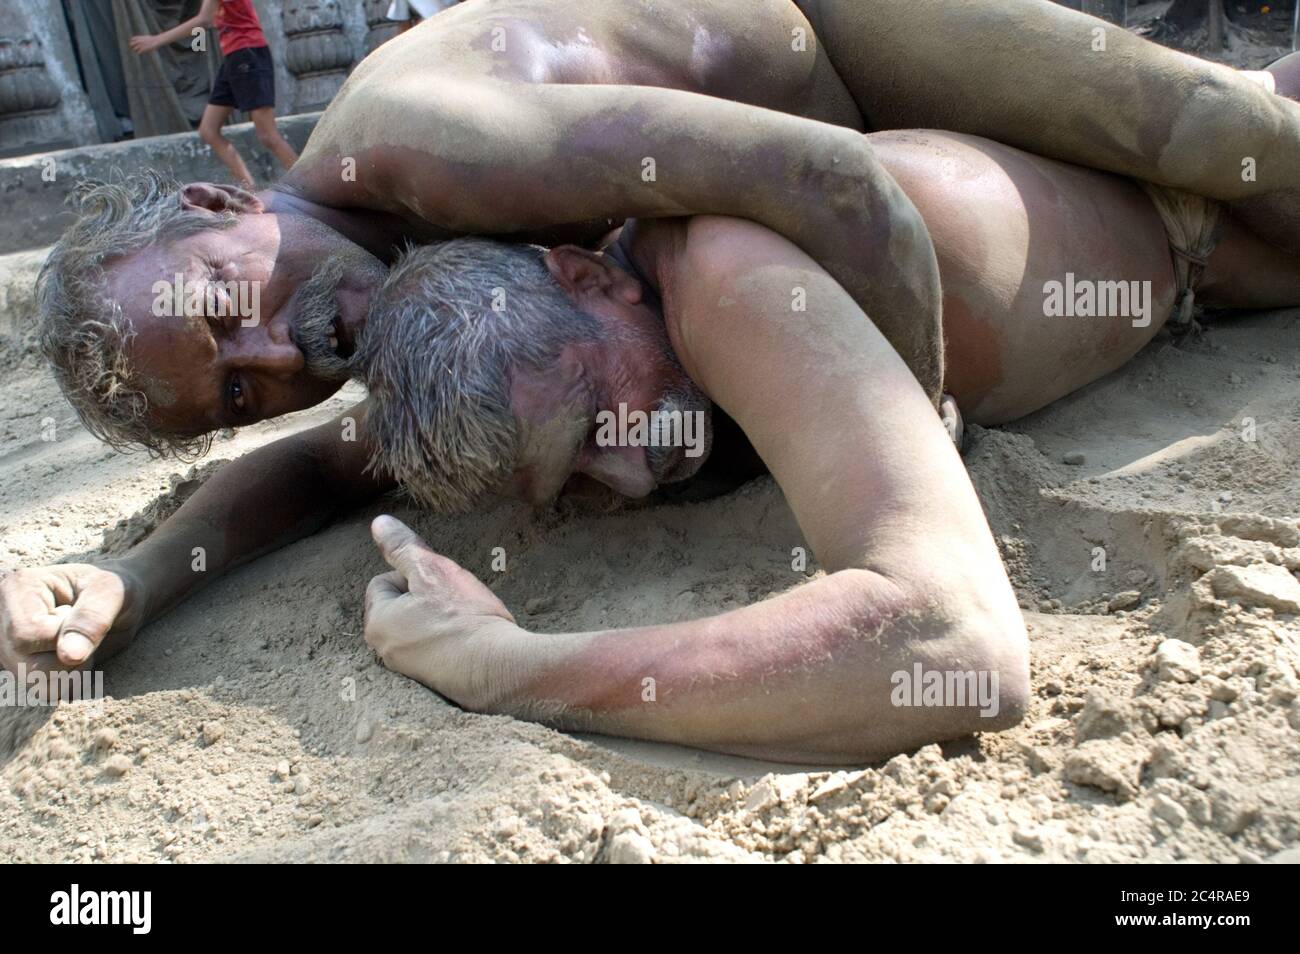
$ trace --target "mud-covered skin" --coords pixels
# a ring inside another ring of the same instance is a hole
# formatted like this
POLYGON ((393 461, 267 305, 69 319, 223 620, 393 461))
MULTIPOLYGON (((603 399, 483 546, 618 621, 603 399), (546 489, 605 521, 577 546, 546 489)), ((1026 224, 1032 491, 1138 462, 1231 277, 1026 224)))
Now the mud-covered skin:
POLYGON ((382 46, 356 69, 320 122, 284 187, 324 206, 392 212, 411 235, 425 240, 465 233, 507 235, 547 242, 591 240, 622 218, 714 213, 752 219, 790 238, 844 284, 936 399, 942 377, 941 312, 934 253, 914 208, 861 138, 845 134, 865 128, 945 128, 1001 141, 1042 155, 1242 203, 1240 222, 1275 242, 1295 249, 1300 210, 1272 200, 1300 176, 1300 116, 1297 107, 1228 69, 1178 54, 1045 0, 871 0, 691 0, 670 4, 637 4, 598 0, 469 0, 382 46), (1257 178, 1242 177, 1244 157, 1255 159, 1257 178), (646 158, 656 162, 654 181, 644 178, 646 158))
POLYGON ((627 216, 671 216, 710 212, 752 219, 788 237, 827 268, 879 325, 936 400, 942 375, 938 269, 924 227, 905 195, 880 169, 860 135, 861 119, 797 8, 787 2, 583 5, 525 0, 487 4, 470 0, 384 45, 354 71, 317 128, 284 187, 324 206, 392 212, 421 240, 471 232, 547 241, 590 241, 627 216), (355 179, 341 174, 355 160, 355 179), (804 43, 792 50, 796 30, 804 43))
POLYGON ((1044 0, 921 0, 797 0, 815 26, 828 57, 875 129, 936 128, 986 137, 1042 155, 1226 200, 1266 194, 1300 181, 1300 109, 1228 67, 1195 58, 1138 38, 1124 29, 1044 0), (1255 181, 1242 177, 1242 159, 1255 158, 1259 174, 1255 181))
MULTIPOLYGON (((1002 145, 955 134, 924 131, 873 134, 871 143, 886 170, 905 186, 933 233, 943 274, 950 374, 948 382, 970 420, 987 424, 1024 415, 1120 366, 1158 330, 1173 299, 1172 270, 1159 217, 1143 192, 1129 180, 1033 156, 1002 145), (1153 283, 1153 322, 1141 329, 1121 319, 1049 319, 1042 311, 1042 282, 1068 271, 1153 283)), ((77 582, 70 619, 103 640, 101 654, 123 647, 139 624, 156 617, 196 587, 253 557, 318 529, 338 510, 370 498, 392 486, 365 473, 370 452, 364 405, 329 423, 269 445, 222 468, 147 540, 115 564, 77 582), (196 542, 208 553, 208 574, 196 575, 187 568, 196 542), (355 422, 357 441, 337 440, 349 417, 355 422)), ((638 222, 623 232, 638 273, 667 303, 660 317, 684 366, 716 399, 752 378, 770 390, 823 378, 817 362, 830 363, 838 376, 870 388, 874 412, 896 426, 934 432, 931 412, 904 421, 898 396, 917 391, 907 376, 877 377, 854 336, 875 334, 859 315, 842 344, 798 322, 800 348, 779 346, 780 372, 756 364, 748 338, 731 324, 709 320, 732 295, 695 287, 703 272, 741 275, 769 253, 773 236, 756 235, 748 223, 713 221, 711 242, 690 261, 662 268, 688 250, 689 219, 638 222), (691 332, 683 333, 683 313, 694 313, 691 332), (699 362, 702 350, 714 352, 708 368, 699 362)), ((1224 306, 1266 307, 1300 303, 1300 270, 1295 262, 1230 220, 1218 249, 1210 260, 1197 297, 1224 306)), ((46 568, 13 574, 0 587, 0 663, 7 666, 53 648, 51 619, 30 626, 20 607, 55 597, 46 568)), ((764 408, 735 395, 721 400, 747 431, 781 432, 782 417, 767 419, 764 408)), ((751 448, 716 440, 711 462, 749 472, 751 448)), ((937 475, 912 439, 893 439, 909 453, 863 456, 904 461, 931 480, 937 475)), ((835 294, 803 260, 801 283, 816 278, 822 295, 812 297, 809 319, 835 294)), ((847 417, 821 407, 816 422, 843 434, 847 417)), ((928 493, 909 476, 914 505, 949 497, 941 488, 928 493)), ((778 304, 766 282, 767 297, 749 290, 747 300, 771 313, 778 304)), ((872 527, 826 519, 827 527, 850 536, 872 527)), ((791 405, 817 409, 820 399, 803 392, 791 405)), ((843 546, 832 535, 818 537, 819 553, 843 546)), ((830 465, 804 453, 796 470, 830 465)), ((783 403, 764 390, 766 409, 779 412, 783 403)), ((824 512, 824 506, 805 488, 806 505, 824 512)), ((890 349, 874 347, 871 362, 884 360, 890 349)), ((779 451, 765 455, 771 464, 789 456, 779 451)), ((852 314, 841 292, 839 310, 852 314)))
MULTIPOLYGON (((662 239, 636 269, 662 291, 662 319, 684 372, 737 421, 778 482, 826 576, 761 602, 688 622, 576 633, 526 634, 486 586, 388 517, 375 520, 371 532, 393 571, 373 580, 367 591, 365 638, 387 664, 471 710, 511 714, 560 727, 662 741, 769 759, 847 763, 875 759, 934 740, 1010 727, 1023 716, 1028 692, 1028 640, 1006 575, 961 460, 926 396, 893 349, 837 282, 789 241, 753 223, 733 218, 700 216, 647 224, 662 239), (918 665, 998 673, 989 708, 960 704, 931 708, 900 707, 891 701, 891 675, 918 665), (793 321, 784 294, 792 284, 807 289, 809 309, 793 321), (652 706, 641 693, 648 676, 656 687, 652 706)), ((551 383, 545 406, 563 415, 564 369, 534 372, 533 400, 551 383)), ((613 298, 612 285, 590 284, 591 292, 613 298)))
MULTIPOLYGON (((475 711, 507 713, 565 728, 667 741, 774 760, 848 762, 878 758, 922 743, 1013 725, 1025 710, 1028 644, 1011 588, 975 494, 947 435, 894 351, 828 275, 782 238, 739 219, 698 216, 633 223, 619 237, 617 275, 595 289, 626 281, 625 266, 656 291, 659 314, 684 373, 737 422, 776 479, 827 575, 809 585, 729 612, 676 624, 541 635, 523 631, 492 590, 387 517, 371 527, 393 571, 373 580, 367 592, 365 637, 388 665, 475 711), (969 666, 998 674, 1001 696, 992 720, 954 707, 934 715, 890 705, 890 675, 919 664, 945 670, 969 666), (792 323, 780 293, 793 283, 808 289, 809 311, 792 323), (649 674, 656 689, 653 706, 639 692, 649 674)), ((932 231, 943 276, 952 391, 978 421, 1019 417, 1121 365, 1160 329, 1174 300, 1174 280, 1162 222, 1150 198, 1129 179, 1064 164, 972 136, 928 131, 872 135, 876 155, 913 198, 932 231), (1048 315, 1043 284, 1068 272, 1148 286, 1144 318, 1048 315)), ((515 374, 528 382, 529 401, 513 405, 543 423, 563 417, 566 374, 550 369, 515 374)), ((583 460, 567 443, 550 440, 530 449, 526 467, 561 479, 583 460)), ((1294 262, 1287 277, 1258 291, 1283 303, 1300 301, 1294 262)), ((1206 270, 1215 296, 1228 296, 1233 277, 1220 256, 1212 256, 1206 270)), ((1228 235, 1229 263, 1248 259, 1253 236, 1228 235)))
MULTIPOLYGON (((1132 180, 1047 159, 998 143, 965 135, 928 130, 873 133, 868 138, 883 167, 900 183, 919 210, 934 241, 942 278, 947 372, 943 390, 954 396, 965 420, 987 426, 1021 418, 1123 366, 1156 335, 1171 314, 1177 292, 1167 234, 1152 201, 1132 180), (1063 282, 1068 272, 1083 280, 1139 283, 1144 314, 1079 317, 1049 314, 1045 308, 1047 282, 1063 282)), ((1300 303, 1300 260, 1265 242, 1229 216, 1197 287, 1197 300, 1207 305, 1243 309, 1292 307, 1300 303)), ((658 261, 674 255, 683 242, 684 220, 636 223, 619 237, 643 275, 659 274, 658 261)), ((665 307, 664 318, 671 330, 675 316, 665 307)))

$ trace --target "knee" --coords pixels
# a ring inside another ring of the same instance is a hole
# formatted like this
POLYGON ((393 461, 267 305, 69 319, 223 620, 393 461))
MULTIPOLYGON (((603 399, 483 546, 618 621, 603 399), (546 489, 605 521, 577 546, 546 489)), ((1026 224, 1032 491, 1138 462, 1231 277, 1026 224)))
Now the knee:
POLYGON ((1162 183, 1216 199, 1233 200, 1258 194, 1262 191, 1255 178, 1243 174, 1243 165, 1207 162, 1207 144, 1233 143, 1233 149, 1241 154, 1241 160, 1252 159, 1262 168, 1281 151, 1292 150, 1300 120, 1294 103, 1231 70, 1221 72, 1207 70, 1188 96, 1156 157, 1162 183))
POLYGON ((255 133, 260 144, 265 148, 270 149, 279 144, 281 137, 276 127, 273 124, 265 126, 256 126, 255 133))
POLYGON ((219 126, 212 126, 205 124, 201 124, 198 131, 201 140, 211 147, 216 147, 226 142, 225 136, 221 133, 219 126))

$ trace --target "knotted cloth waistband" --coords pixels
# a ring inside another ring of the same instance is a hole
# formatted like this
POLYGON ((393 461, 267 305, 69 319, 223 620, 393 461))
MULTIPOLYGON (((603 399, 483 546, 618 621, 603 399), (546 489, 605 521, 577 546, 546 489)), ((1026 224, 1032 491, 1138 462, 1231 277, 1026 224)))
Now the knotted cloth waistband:
POLYGON ((1223 228, 1223 207, 1220 202, 1172 188, 1141 182, 1141 187, 1152 200, 1165 228, 1170 246, 1178 295, 1168 324, 1172 333, 1179 335, 1198 328, 1193 318, 1196 290, 1209 258, 1218 243, 1223 228))

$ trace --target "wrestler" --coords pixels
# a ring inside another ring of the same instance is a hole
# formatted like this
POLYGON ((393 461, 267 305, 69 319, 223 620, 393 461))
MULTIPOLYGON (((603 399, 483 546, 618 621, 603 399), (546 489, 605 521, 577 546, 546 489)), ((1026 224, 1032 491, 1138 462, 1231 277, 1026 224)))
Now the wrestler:
MULTIPOLYGON (((630 224, 606 255, 568 246, 547 251, 468 238, 415 250, 394 267, 373 308, 358 363, 371 390, 369 420, 377 464, 428 505, 451 510, 474 506, 488 489, 542 503, 592 477, 632 497, 692 474, 704 463, 679 444, 601 438, 601 413, 701 414, 715 406, 738 424, 779 483, 827 576, 736 612, 674 624, 543 636, 523 631, 493 592, 391 517, 376 518, 372 532, 392 571, 371 581, 365 638, 389 665, 474 711, 511 714, 547 724, 792 761, 856 762, 1017 721, 1026 704, 1028 645, 1015 599, 973 489, 916 381, 850 297, 789 241, 751 223, 716 216, 630 224), (926 672, 994 675, 997 697, 921 708, 897 704, 897 678, 920 667, 926 672), (791 313, 793 289, 807 291, 807 313, 791 313), (489 304, 498 291, 519 306, 498 313, 489 304)), ((1129 181, 950 132, 873 134, 872 149, 920 210, 934 239, 943 282, 950 390, 969 419, 988 425, 1024 415, 1120 366, 1159 331, 1189 290, 1220 306, 1270 307, 1300 303, 1299 264, 1206 202, 1189 199, 1177 208, 1129 181), (1114 314, 1073 299, 1074 316, 1050 301, 1066 285, 1104 282, 1125 292, 1114 314), (1191 286, 1170 245, 1205 235, 1191 286)), ((719 443, 712 456, 736 453, 719 443)))
POLYGON ((1294 214, 1300 171, 1300 109, 1229 69, 1174 52, 1046 0, 773 0, 644 4, 515 1, 460 4, 378 50, 353 71, 280 189, 332 209, 379 209, 425 240, 456 234, 513 235, 541 241, 592 239, 610 225, 607 218, 708 212, 749 218, 790 238, 829 271, 862 305, 936 400, 942 375, 938 292, 932 253, 911 207, 856 130, 935 127, 982 136, 1039 154, 1222 200, 1241 200, 1240 220, 1300 252, 1300 215, 1294 214), (757 113, 743 104, 788 114, 757 113))

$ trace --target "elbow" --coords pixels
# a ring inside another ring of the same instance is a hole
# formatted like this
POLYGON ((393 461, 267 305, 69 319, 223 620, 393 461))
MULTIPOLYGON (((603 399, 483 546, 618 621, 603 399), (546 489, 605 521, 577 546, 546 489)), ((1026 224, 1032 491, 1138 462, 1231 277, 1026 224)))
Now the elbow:
POLYGON ((999 587, 984 579, 981 585, 919 592, 903 586, 883 625, 878 615, 865 620, 864 626, 851 626, 856 635, 837 662, 842 672, 841 692, 855 684, 857 705, 838 706, 831 731, 822 736, 817 757, 839 763, 860 763, 878 760, 928 744, 1012 728, 1024 720, 1030 700, 1029 644, 1025 625, 1010 586, 1003 575, 999 587), (872 638, 862 639, 865 627, 870 627, 872 638))
POLYGON ((1030 696, 1029 644, 1026 628, 1009 583, 1005 583, 1005 600, 998 600, 1002 605, 991 607, 981 593, 970 593, 966 609, 950 615, 937 638, 922 650, 941 677, 944 702, 942 731, 947 738, 1007 730, 1019 724, 1027 712, 1030 696))
POLYGON ((1028 640, 1023 620, 1018 614, 1012 623, 1001 623, 988 630, 978 649, 978 661, 982 671, 990 674, 990 683, 996 685, 989 708, 980 707, 967 722, 971 733, 1008 730, 1021 723, 1027 712, 1030 700, 1030 673, 1028 640))
MULTIPOLYGON (((1009 582, 999 565, 996 579, 980 579, 947 595, 936 611, 933 598, 929 600, 937 621, 929 638, 916 644, 911 675, 915 691, 917 664, 935 674, 922 676, 924 692, 932 699, 937 687, 944 705, 940 707, 938 730, 947 738, 1007 730, 1021 723, 1027 711, 1030 697, 1029 641, 1025 623, 1009 582)), ((895 674, 893 688, 902 679, 895 674)))
POLYGON ((900 242, 909 254, 919 250, 933 256, 933 248, 928 229, 922 216, 911 199, 879 159, 869 141, 860 134, 851 132, 835 142, 830 152, 818 159, 810 185, 825 198, 825 204, 841 219, 850 224, 859 238, 893 243, 896 252, 900 242))

